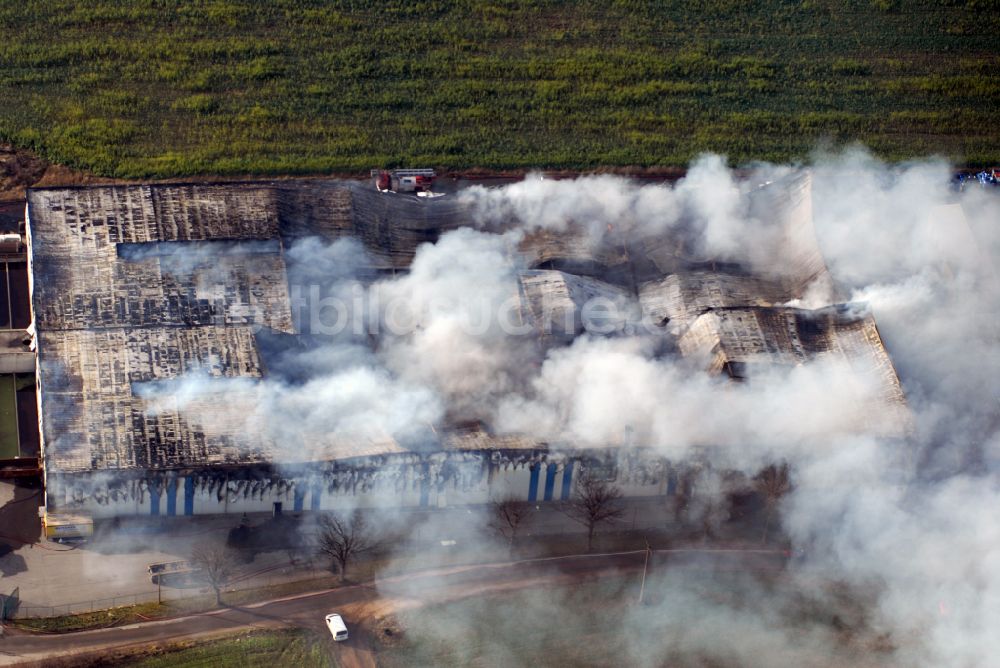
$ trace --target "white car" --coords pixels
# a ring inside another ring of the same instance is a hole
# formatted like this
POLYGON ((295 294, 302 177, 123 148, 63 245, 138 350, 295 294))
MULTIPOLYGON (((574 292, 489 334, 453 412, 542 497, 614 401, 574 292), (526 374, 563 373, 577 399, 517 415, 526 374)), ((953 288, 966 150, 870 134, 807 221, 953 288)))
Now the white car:
POLYGON ((341 616, 336 613, 330 613, 325 618, 326 624, 334 638, 335 641, 346 641, 348 638, 348 630, 341 616))

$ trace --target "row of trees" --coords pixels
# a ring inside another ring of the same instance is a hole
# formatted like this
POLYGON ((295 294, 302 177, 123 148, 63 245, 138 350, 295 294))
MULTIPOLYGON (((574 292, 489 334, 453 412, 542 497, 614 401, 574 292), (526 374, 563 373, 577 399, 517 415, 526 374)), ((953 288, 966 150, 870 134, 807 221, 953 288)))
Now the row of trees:
MULTIPOLYGON (((380 543, 364 515, 356 511, 347 516, 336 513, 322 514, 317 519, 316 550, 330 559, 332 569, 338 571, 341 582, 346 579, 349 566, 359 557, 378 548, 380 543)), ((623 496, 622 490, 612 482, 584 473, 576 481, 571 497, 555 505, 556 509, 587 530, 587 552, 592 551, 595 533, 599 526, 620 519, 626 511, 620 502, 623 496)), ((238 562, 232 549, 219 545, 200 544, 192 550, 190 563, 214 590, 217 602, 221 604, 221 591, 231 581, 238 562)), ((513 554, 517 538, 531 520, 535 508, 527 502, 512 496, 506 496, 491 502, 489 527, 506 542, 509 556, 513 554)), ((766 507, 762 541, 766 543, 771 522, 778 503, 790 488, 788 466, 771 466, 761 471, 754 480, 754 488, 766 507)), ((684 504, 691 494, 689 481, 683 481, 676 496, 677 503, 684 504)))
MULTIPOLYGON (((364 515, 356 512, 346 516, 337 513, 321 514, 317 519, 316 550, 330 559, 332 568, 338 572, 341 581, 346 580, 349 566, 359 557, 378 548, 380 544, 364 515)), ((592 550, 594 533, 599 525, 621 517, 625 510, 618 502, 622 497, 622 491, 612 483, 584 475, 578 479, 571 499, 557 506, 565 515, 587 528, 587 552, 592 550)), ((221 605, 221 592, 233 578, 239 563, 234 550, 223 545, 203 543, 195 546, 191 552, 190 564, 214 591, 217 603, 221 605)), ((508 496, 492 502, 490 527, 507 542, 509 554, 513 552, 518 533, 531 516, 532 507, 526 502, 508 496)))
MULTIPOLYGON (((626 511, 619 502, 623 495, 621 489, 611 482, 599 479, 585 473, 577 479, 573 492, 570 499, 559 503, 555 508, 569 518, 585 527, 587 531, 587 552, 593 549, 593 539, 598 526, 619 519, 626 511)), ((492 516, 490 527, 507 541, 509 554, 513 552, 515 542, 519 532, 532 515, 532 508, 530 504, 513 496, 506 496, 491 503, 492 516)))
MULTIPOLYGON (((342 582, 346 580, 348 566, 359 556, 376 548, 378 544, 363 514, 355 512, 345 517, 335 513, 318 516, 317 551, 331 559, 331 566, 336 568, 342 582)), ((237 551, 225 544, 202 542, 192 548, 189 564, 202 580, 212 588, 218 605, 222 605, 221 596, 222 590, 232 581, 240 563, 237 551)))
MULTIPOLYGON (((621 489, 612 483, 585 474, 578 479, 571 499, 556 506, 558 510, 587 529, 587 551, 592 551, 595 531, 602 524, 620 519, 625 509, 618 503, 622 496, 621 489)), ((791 489, 788 466, 782 464, 765 467, 753 480, 753 489, 764 506, 764 523, 761 542, 767 543, 771 525, 779 502, 791 489)), ((490 526, 507 541, 509 552, 512 552, 519 531, 532 515, 530 504, 511 496, 492 502, 492 518, 490 526)), ((703 502, 702 522, 707 525, 722 505, 722 490, 714 489, 703 502)), ((684 510, 691 503, 693 482, 685 478, 675 496, 676 511, 684 510)), ((710 533, 706 526, 706 535, 710 533)))

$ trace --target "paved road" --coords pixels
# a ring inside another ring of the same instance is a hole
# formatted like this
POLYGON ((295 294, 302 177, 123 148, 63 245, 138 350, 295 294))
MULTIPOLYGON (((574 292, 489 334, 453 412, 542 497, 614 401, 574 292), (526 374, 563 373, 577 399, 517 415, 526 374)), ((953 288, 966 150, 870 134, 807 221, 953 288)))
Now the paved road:
MULTIPOLYGON (((589 578, 635 573, 642 568, 645 554, 634 552, 554 558, 435 569, 380 579, 376 585, 364 584, 284 598, 242 607, 171 619, 91 631, 53 635, 20 634, 7 636, 0 640, 0 665, 15 665, 25 662, 84 653, 105 653, 115 649, 215 635, 247 628, 301 627, 323 629, 323 614, 332 610, 342 611, 349 623, 356 625, 363 620, 362 614, 377 604, 396 610, 459 599, 470 596, 528 587, 568 584, 589 578)), ((730 567, 741 570, 775 570, 783 568, 784 556, 781 552, 761 550, 676 550, 656 552, 656 561, 672 561, 698 555, 698 564, 708 568, 730 567)), ((347 665, 375 665, 365 631, 360 627, 345 647, 338 647, 339 659, 347 665)))
MULTIPOLYGON (((90 542, 74 547, 39 540, 38 491, 0 481, 0 595, 19 589, 22 613, 31 616, 53 616, 155 600, 158 593, 145 568, 151 563, 187 559, 195 542, 224 541, 228 531, 240 521, 240 514, 166 518, 135 517, 122 519, 114 530, 105 522, 90 542)), ((409 528, 411 542, 457 541, 457 549, 470 548, 489 539, 482 509, 458 507, 435 509, 400 509, 397 513, 409 528)), ((262 552, 242 571, 262 575, 241 581, 241 588, 263 587, 280 581, 310 577, 307 573, 280 570, 289 560, 285 551, 262 552)), ((667 506, 660 497, 648 499, 631 499, 626 502, 629 510, 627 520, 619 525, 608 525, 607 529, 661 527, 668 525, 667 506)), ((540 504, 522 533, 524 540, 536 535, 569 534, 582 535, 583 529, 549 505, 540 504)), ((194 594, 198 591, 166 588, 161 592, 167 600, 194 594)), ((271 518, 266 514, 250 515, 252 525, 265 525, 271 518)), ((397 556, 404 561, 408 554, 403 551, 397 556)))

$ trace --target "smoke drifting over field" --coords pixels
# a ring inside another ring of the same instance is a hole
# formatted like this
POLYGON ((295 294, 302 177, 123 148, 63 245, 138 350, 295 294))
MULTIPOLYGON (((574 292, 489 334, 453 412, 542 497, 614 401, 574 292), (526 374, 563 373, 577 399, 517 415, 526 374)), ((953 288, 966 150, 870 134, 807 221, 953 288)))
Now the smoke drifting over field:
MULTIPOLYGON (((579 447, 640 443, 678 461, 700 446, 716 446, 722 465, 753 473, 766 464, 784 461, 791 467, 794 489, 782 503, 783 530, 803 553, 792 568, 797 592, 769 590, 747 578, 732 597, 704 596, 682 579, 668 583, 672 593, 654 607, 626 613, 621 622, 630 664, 655 665, 687 655, 743 665, 823 665, 833 651, 849 664, 853 659, 827 621, 808 622, 807 603, 837 608, 823 582, 837 581, 871 596, 857 641, 891 646, 877 660, 898 665, 984 666, 1000 654, 1000 534, 997 465, 1000 460, 1000 364, 997 341, 1000 294, 995 267, 1000 256, 1000 204, 993 193, 950 191, 948 166, 938 160, 888 168, 861 150, 820 158, 813 170, 813 215, 821 249, 837 285, 816 284, 805 299, 809 307, 832 304, 840 294, 867 304, 875 316, 904 388, 915 424, 905 438, 880 438, 880 429, 859 430, 858 407, 874 405, 876 390, 835 359, 764 371, 736 385, 706 375, 698 364, 671 353, 664 331, 639 325, 610 336, 583 334, 570 345, 545 349, 526 333, 516 314, 520 239, 541 231, 584 230, 587 244, 621 232, 636 238, 683 234, 694 256, 741 264, 763 274, 782 276, 784 239, 761 211, 750 209, 740 192, 796 171, 790 167, 764 166, 739 180, 717 156, 702 157, 675 186, 639 184, 608 175, 553 182, 535 176, 501 189, 470 188, 459 195, 470 209, 470 225, 420 248, 406 275, 379 278, 365 273, 364 249, 354 241, 301 241, 287 252, 293 293, 306 290, 297 321, 310 343, 274 351, 260 405, 266 430, 290 424, 300 433, 393 438, 418 450, 439 420, 481 420, 499 432, 522 432, 579 447)), ((525 597, 525 615, 536 615, 540 626, 571 624, 569 602, 525 597)), ((432 636, 461 638, 461 619, 436 628, 432 619, 414 631, 432 636)))

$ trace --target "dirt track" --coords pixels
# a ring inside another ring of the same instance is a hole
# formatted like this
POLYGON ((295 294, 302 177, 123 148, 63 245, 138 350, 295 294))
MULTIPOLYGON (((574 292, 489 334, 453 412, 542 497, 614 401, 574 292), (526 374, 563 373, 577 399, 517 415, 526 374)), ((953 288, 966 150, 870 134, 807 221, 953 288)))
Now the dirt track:
MULTIPOLYGON (((30 151, 17 148, 7 144, 0 144, 0 202, 24 201, 26 188, 131 183, 205 182, 210 183, 229 181, 267 181, 288 178, 340 178, 352 180, 367 179, 367 173, 331 173, 287 176, 271 174, 217 175, 192 175, 163 179, 118 179, 100 176, 48 161, 30 151)), ((449 180, 476 183, 496 184, 519 180, 534 169, 488 170, 484 169, 468 169, 438 172, 449 180)), ((686 169, 673 167, 655 168, 634 168, 615 167, 590 170, 586 173, 607 173, 635 177, 642 179, 673 180, 684 176, 686 169)), ((582 172, 567 170, 549 171, 545 173, 554 178, 578 177, 582 172)))

